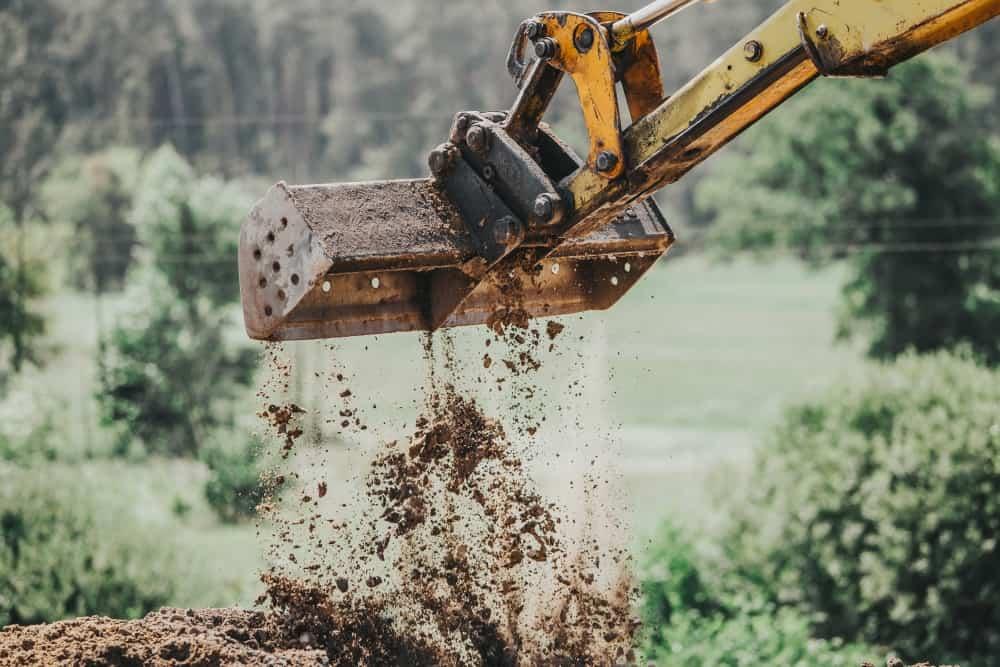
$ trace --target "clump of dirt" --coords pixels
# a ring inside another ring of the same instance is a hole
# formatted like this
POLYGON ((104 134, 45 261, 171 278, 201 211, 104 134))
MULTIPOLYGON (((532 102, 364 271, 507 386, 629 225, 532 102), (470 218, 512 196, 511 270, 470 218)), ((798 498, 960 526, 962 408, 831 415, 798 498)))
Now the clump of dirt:
POLYGON ((306 412, 296 404, 292 403, 285 406, 270 404, 267 409, 257 414, 261 419, 265 421, 283 438, 282 457, 287 458, 294 446, 296 441, 303 435, 303 429, 292 424, 296 416, 306 412))

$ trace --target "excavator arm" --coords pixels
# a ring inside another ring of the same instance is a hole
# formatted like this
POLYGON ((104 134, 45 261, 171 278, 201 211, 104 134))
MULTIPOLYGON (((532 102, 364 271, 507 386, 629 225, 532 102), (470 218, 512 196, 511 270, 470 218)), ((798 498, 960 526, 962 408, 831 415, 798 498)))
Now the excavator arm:
POLYGON ((648 28, 698 0, 659 0, 632 14, 544 12, 520 24, 506 64, 520 94, 506 112, 461 112, 455 116, 448 140, 429 154, 430 179, 294 186, 278 183, 252 211, 240 234, 239 269, 245 322, 250 337, 273 340, 338 337, 481 324, 497 327, 541 317, 611 307, 668 250, 675 238, 649 195, 679 178, 818 76, 885 76, 891 67, 983 23, 1000 13, 1000 0, 792 0, 682 88, 667 96, 663 88, 658 55, 648 28), (579 157, 541 121, 557 89, 568 75, 576 86, 588 134, 588 153, 579 157), (624 127, 625 110, 634 122, 624 127))

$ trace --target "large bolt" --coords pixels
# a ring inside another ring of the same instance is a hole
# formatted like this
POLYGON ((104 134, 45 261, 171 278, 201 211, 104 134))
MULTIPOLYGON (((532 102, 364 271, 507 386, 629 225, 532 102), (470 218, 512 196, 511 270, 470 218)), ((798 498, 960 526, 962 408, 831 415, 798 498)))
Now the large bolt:
POLYGON ((826 39, 829 35, 829 28, 824 24, 817 26, 816 35, 822 39, 826 39))
POLYGON ((525 28, 525 32, 528 38, 534 41, 544 36, 545 34, 545 27, 543 23, 534 20, 528 22, 525 28))
POLYGON ((757 62, 762 58, 764 50, 762 43, 756 40, 752 40, 745 43, 744 48, 744 54, 746 59, 751 62, 757 62))
POLYGON ((524 231, 522 226, 518 220, 509 216, 505 216, 496 222, 493 227, 493 234, 494 240, 498 245, 507 246, 518 245, 524 239, 524 231))
POLYGON ((481 124, 475 124, 470 127, 466 134, 466 141, 470 149, 481 154, 486 152, 489 147, 489 130, 481 124))
POLYGON ((561 202, 558 197, 548 193, 541 193, 534 202, 533 211, 536 217, 543 223, 551 222, 556 216, 558 206, 561 202))
POLYGON ((585 27, 576 34, 574 40, 574 45, 580 53, 587 53, 592 47, 595 40, 594 31, 590 26, 585 27))
POLYGON ((432 174, 436 178, 440 178, 446 175, 454 163, 455 154, 452 144, 445 143, 432 150, 428 157, 428 164, 432 174))
POLYGON ((609 151, 604 151, 598 155, 596 163, 597 170, 600 172, 607 172, 613 170, 616 166, 618 162, 618 157, 613 153, 609 151))
POLYGON ((543 38, 535 42, 534 47, 535 55, 541 60, 549 60, 556 57, 559 49, 558 44, 556 41, 550 38, 543 38))

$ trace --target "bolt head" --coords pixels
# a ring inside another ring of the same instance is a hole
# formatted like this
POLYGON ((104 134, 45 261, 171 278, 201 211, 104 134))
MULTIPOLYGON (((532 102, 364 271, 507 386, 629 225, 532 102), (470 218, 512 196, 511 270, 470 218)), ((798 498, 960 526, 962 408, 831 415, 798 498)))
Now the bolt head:
POLYGON ((555 204, 551 196, 547 193, 543 193, 536 198, 533 209, 535 216, 544 222, 550 221, 553 217, 555 213, 555 204))
POLYGON ((445 175, 453 164, 454 153, 450 145, 444 144, 431 151, 428 157, 428 164, 432 174, 436 177, 441 177, 445 175))
POLYGON ((526 26, 526 34, 529 39, 535 40, 545 35, 545 25, 538 21, 529 21, 526 26))
POLYGON ((544 38, 536 41, 534 47, 535 55, 541 60, 548 60, 554 58, 558 52, 558 44, 552 38, 544 38))
POLYGON ((470 149, 478 153, 483 153, 488 149, 489 141, 489 131, 481 124, 474 124, 468 130, 466 136, 466 141, 470 149))
POLYGON ((828 28, 825 24, 821 24, 821 25, 817 27, 816 33, 820 38, 824 39, 828 36, 829 32, 828 28))
POLYGON ((464 114, 457 117, 455 123, 455 127, 460 131, 465 131, 468 127, 470 123, 470 117, 464 114))
POLYGON ((744 48, 744 53, 747 60, 751 62, 757 62, 762 58, 764 49, 762 43, 756 40, 752 40, 745 43, 744 48))
POLYGON ((604 151, 598 155, 596 163, 597 170, 601 172, 605 172, 613 170, 616 166, 618 162, 618 158, 615 154, 608 151, 604 151))

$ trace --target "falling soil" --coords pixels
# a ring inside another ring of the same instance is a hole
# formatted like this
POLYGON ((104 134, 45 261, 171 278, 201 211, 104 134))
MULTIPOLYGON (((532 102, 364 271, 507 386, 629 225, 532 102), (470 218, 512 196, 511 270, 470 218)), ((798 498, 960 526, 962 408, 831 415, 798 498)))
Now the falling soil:
MULTIPOLYGON (((327 649, 332 664, 497 665, 609 665, 635 661, 632 649, 637 623, 630 612, 635 595, 625 551, 567 537, 561 529, 574 520, 539 494, 501 423, 488 417, 470 394, 455 387, 459 374, 453 346, 445 337, 444 378, 435 369, 434 337, 425 338, 428 373, 423 409, 407 439, 385 442, 375 451, 363 479, 363 493, 348 504, 349 519, 332 518, 323 512, 309 485, 299 499, 309 510, 283 513, 279 487, 261 508, 278 530, 269 556, 274 564, 263 577, 268 589, 262 599, 287 636, 303 635, 327 649)), ((537 345, 541 332, 510 323, 494 329, 496 337, 523 347, 537 345)), ((514 365, 519 375, 533 366, 514 365)))

